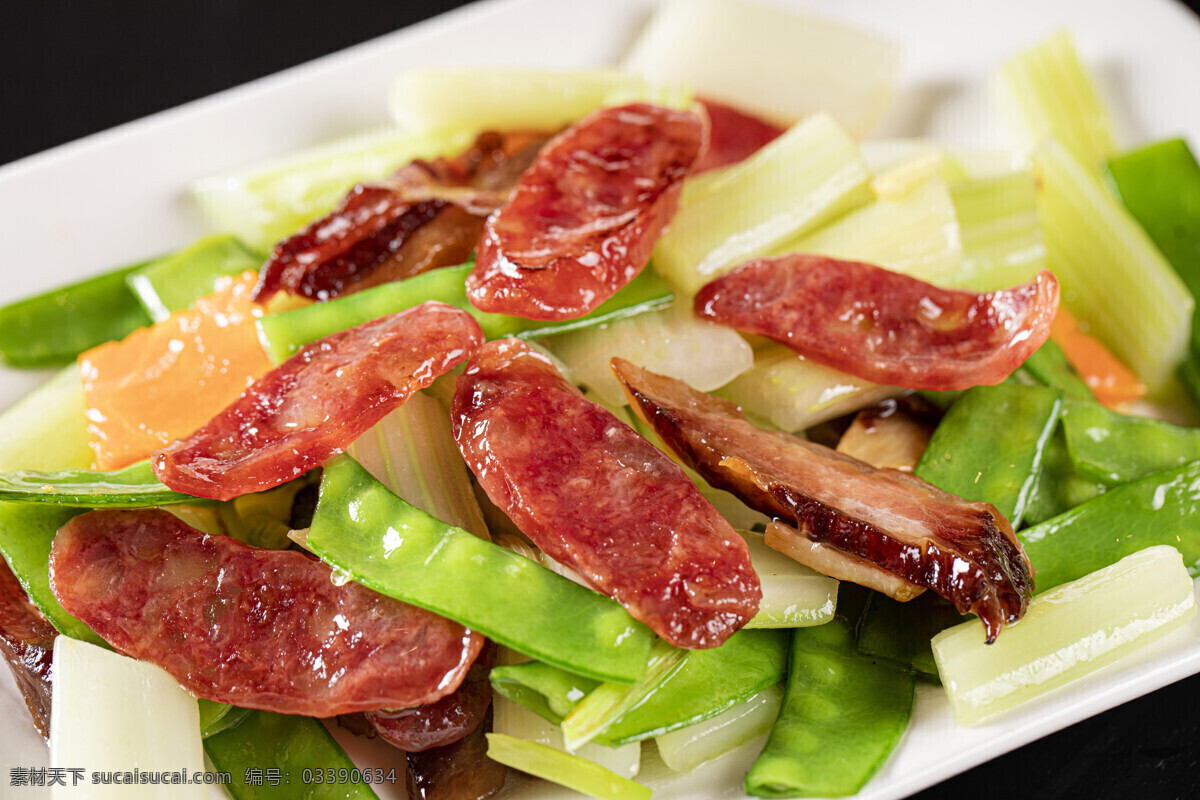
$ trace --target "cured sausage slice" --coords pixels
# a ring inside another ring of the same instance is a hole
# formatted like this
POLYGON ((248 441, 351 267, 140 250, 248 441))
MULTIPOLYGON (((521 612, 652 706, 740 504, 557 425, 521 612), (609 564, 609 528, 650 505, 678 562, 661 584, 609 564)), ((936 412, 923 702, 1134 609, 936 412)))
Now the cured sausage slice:
POLYGON ((33 605, 4 558, 0 555, 0 652, 6 660, 31 714, 34 726, 44 738, 48 738, 52 690, 52 670, 53 644, 58 632, 37 607, 33 605))
POLYGON ((394 746, 409 753, 415 753, 452 744, 467 736, 481 724, 492 702, 492 688, 488 676, 496 660, 496 646, 488 641, 456 691, 431 704, 394 710, 373 710, 365 713, 366 719, 380 737, 394 746))
POLYGON ((716 647, 755 615, 762 593, 745 544, 673 461, 602 407, 585 399, 543 355, 517 340, 497 340, 479 347, 458 383, 452 406, 452 430, 460 449, 491 501, 548 555, 579 573, 592 586, 616 600, 671 644, 692 648, 716 647))
POLYGON ((407 768, 406 783, 407 797, 413 800, 486 800, 498 794, 504 786, 507 770, 504 765, 487 757, 488 743, 485 735, 492 732, 493 715, 490 707, 482 723, 463 738, 449 745, 406 754, 407 768))
POLYGON ((542 134, 484 132, 466 152, 452 159, 418 160, 401 168, 387 180, 355 186, 331 213, 277 244, 263 268, 252 299, 263 302, 278 291, 322 301, 440 267, 462 264, 476 247, 486 216, 504 203, 510 190, 547 138, 542 134))
POLYGON ((742 161, 782 134, 785 129, 732 107, 712 100, 697 98, 697 102, 702 105, 709 119, 709 145, 693 170, 696 174, 742 161))
POLYGON ((1059 283, 1052 273, 1044 270, 1032 281, 1013 288, 982 294, 942 288, 873 265, 808 254, 753 259, 702 288, 693 301, 696 314, 749 333, 763 334, 822 364, 877 383, 917 389, 948 390, 1000 383, 1048 338, 1059 300, 1059 283))
POLYGON ((548 143, 522 177, 507 204, 487 221, 467 287, 469 300, 480 310, 542 320, 572 319, 588 313, 639 274, 648 261, 657 239, 677 208, 683 180, 703 149, 706 136, 704 122, 698 115, 645 104, 634 104, 595 112, 548 143))
POLYGON ((328 566, 299 552, 256 549, 228 537, 203 534, 163 510, 93 511, 72 519, 56 535, 50 556, 51 588, 66 610, 81 619, 120 652, 161 666, 192 693, 210 700, 283 713, 324 717, 372 709, 430 703, 456 690, 482 646, 483 638, 458 624, 374 592, 353 582, 334 586, 328 566))
POLYGON ((953 602, 961 613, 974 612, 983 622, 988 642, 994 641, 1003 625, 1018 620, 1025 612, 1032 590, 1032 568, 1008 521, 991 504, 965 501, 905 472, 874 467, 826 447, 780 432, 763 431, 745 420, 740 409, 729 401, 696 391, 680 381, 652 373, 615 358, 612 366, 636 410, 683 460, 714 486, 734 493, 748 505, 791 526, 772 525, 766 543, 780 550, 779 538, 787 534, 826 544, 872 563, 916 585, 925 587, 953 602))
POLYGON ((277 486, 293 479, 333 457, 410 396, 465 359, 485 338, 472 316, 452 306, 431 301, 313 342, 250 386, 234 403, 189 437, 153 454, 153 471, 163 483, 177 491, 201 497, 224 500, 277 486))

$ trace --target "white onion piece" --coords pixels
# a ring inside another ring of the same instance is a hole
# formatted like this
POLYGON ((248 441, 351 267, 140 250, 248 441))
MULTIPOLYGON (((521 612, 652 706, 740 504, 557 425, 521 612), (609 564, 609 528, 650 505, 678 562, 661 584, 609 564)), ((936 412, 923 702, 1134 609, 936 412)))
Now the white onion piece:
POLYGON ((149 785, 91 784, 92 772, 186 772, 188 780, 205 769, 197 701, 161 668, 60 634, 55 640, 53 655, 54 671, 50 740, 50 763, 52 767, 85 769, 86 787, 54 785, 50 796, 67 800, 86 796, 91 800, 135 798, 206 798, 209 790, 202 784, 149 785))
POLYGON ((741 534, 749 547, 752 565, 760 580, 763 595, 757 615, 747 624, 746 628, 785 628, 806 627, 822 624, 832 619, 836 610, 838 581, 806 566, 767 546, 762 534, 745 532, 741 534))

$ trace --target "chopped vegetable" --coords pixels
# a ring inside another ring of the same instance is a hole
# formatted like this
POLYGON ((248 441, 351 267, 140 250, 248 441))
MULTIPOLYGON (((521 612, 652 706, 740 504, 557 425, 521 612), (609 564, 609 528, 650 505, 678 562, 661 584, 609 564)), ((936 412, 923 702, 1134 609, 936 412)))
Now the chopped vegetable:
MULTIPOLYGON (((1054 340, 1052 332, 1052 338, 1030 356, 1022 366, 1022 370, 1030 376, 1038 383, 1062 391, 1065 398, 1089 401, 1095 398, 1091 388, 1081 378, 1067 359, 1062 349, 1054 340)), ((1060 305, 1059 314, 1067 313, 1060 305)))
POLYGON ((108 472, 74 469, 47 471, 17 470, 0 472, 0 501, 46 503, 79 507, 142 508, 180 503, 197 502, 195 497, 171 491, 155 478, 148 461, 142 461, 120 470, 108 472))
POLYGON ((572 711, 585 696, 600 685, 600 681, 570 672, 540 661, 529 661, 522 663, 498 666, 490 672, 489 679, 497 694, 533 712, 550 723, 557 725, 572 711))
POLYGON ((461 267, 440 269, 398 282, 386 284, 331 301, 283 313, 266 315, 258 321, 259 335, 272 360, 279 364, 306 344, 331 334, 431 300, 440 301, 467 311, 473 315, 489 339, 517 336, 530 338, 575 330, 666 306, 672 299, 671 291, 652 270, 647 269, 627 286, 591 313, 580 318, 563 322, 537 322, 517 317, 478 311, 466 299, 464 280, 472 266, 468 264, 461 267))
POLYGON ((981 647, 978 620, 972 620, 938 634, 932 644, 941 677, 959 724, 970 725, 982 722, 1093 671, 1167 633, 1193 617, 1196 612, 1192 581, 1177 551, 1169 546, 1155 546, 1136 552, 1107 567, 1036 595, 1024 620, 995 645, 981 647))
POLYGON ((489 743, 488 757, 520 771, 539 777, 601 800, 649 800, 652 793, 650 789, 583 758, 538 743, 525 741, 499 733, 486 734, 489 743))
POLYGON ((751 257, 768 251, 782 242, 800 236, 870 200, 869 174, 853 140, 825 114, 815 114, 797 125, 707 185, 704 195, 692 194, 682 206, 655 249, 653 265, 677 291, 690 297, 706 283, 751 257))
POLYGON ((758 612, 745 627, 749 629, 805 627, 824 624, 833 618, 836 608, 839 581, 815 571, 767 546, 761 534, 742 532, 750 551, 752 564, 760 579, 763 595, 758 612))
POLYGON ((1024 522, 1029 526, 1034 526, 1065 512, 1104 493, 1108 488, 1104 483, 1086 478, 1077 473, 1071 460, 1061 424, 1047 444, 1044 455, 1042 469, 1034 494, 1027 507, 1024 522))
POLYGON ((73 365, 59 372, 0 416, 0 468, 7 470, 21 469, 44 470, 71 468, 87 469, 92 465, 93 454, 88 444, 85 397, 80 386, 77 368, 73 365))
POLYGON ((946 491, 964 498, 991 503, 1015 528, 1019 527, 1034 493, 1046 447, 1056 428, 1062 403, 1060 394, 1056 389, 1008 383, 971 388, 953 405, 936 430, 915 471, 918 476, 946 491))
POLYGON ((1037 585, 1041 592, 1076 579, 1114 563, 1125 556, 1154 545, 1164 544, 1174 546, 1183 554, 1184 562, 1193 577, 1200 576, 1200 531, 1195 522, 1200 509, 1200 498, 1196 491, 1200 483, 1200 462, 1193 462, 1179 467, 1150 475, 1110 489, 1105 493, 1044 522, 1019 532, 1025 551, 1036 570, 1037 585))
POLYGON ((717 715, 701 722, 656 737, 657 752, 667 766, 677 772, 689 772, 699 766, 769 732, 776 721, 783 698, 783 690, 776 683, 717 715))
POLYGON ((1109 115, 1086 69, 1077 56, 1071 36, 1066 31, 1060 31, 1011 59, 1001 69, 998 78, 1001 94, 1013 112, 1010 116, 1023 137, 1022 144, 1030 150, 1046 138, 1056 138, 1087 170, 1096 171, 1114 150, 1114 140, 1109 115))
POLYGON ((588 677, 632 683, 644 673, 651 636, 647 628, 634 620, 614 601, 576 584, 519 555, 433 518, 399 499, 349 457, 332 460, 325 468, 318 507, 307 538, 308 547, 329 563, 376 591, 454 619, 519 652, 588 677))
POLYGON ((441 131, 413 134, 387 129, 322 144, 240 172, 203 178, 192 184, 191 192, 215 230, 230 231, 253 248, 266 251, 309 221, 326 213, 356 184, 381 178, 415 158, 429 158, 460 151, 470 143, 475 134, 473 130, 441 131))
POLYGON ((963 258, 958 272, 946 276, 947 284, 979 291, 991 291, 1030 280, 1047 265, 1041 222, 1038 216, 1035 179, 1030 171, 1025 170, 963 180, 951 184, 950 191, 958 224, 963 258))
POLYGON ((1052 327, 1051 338, 1061 350, 1063 355, 1099 402, 1110 407, 1144 397, 1147 391, 1146 386, 1097 339, 1083 331, 1077 320, 1064 308, 1060 308, 1052 327))
POLYGON ((1112 198, 1095 176, 1064 147, 1050 139, 1039 146, 1034 155, 1039 185, 1039 206, 1048 258, 1064 287, 1063 304, 1091 326, 1092 332, 1134 371, 1153 393, 1162 390, 1188 351, 1194 302, 1186 286, 1129 213, 1112 198))
MULTIPOLYGON (((86 766, 90 774, 109 772, 127 773, 131 770, 172 773, 176 776, 166 796, 203 799, 209 790, 200 782, 191 782, 194 776, 205 769, 199 714, 196 699, 182 690, 172 677, 160 668, 66 636, 55 638, 53 692, 51 712, 50 766, 65 768, 86 766)), ((88 798, 126 798, 130 787, 115 782, 88 785, 88 798)))
POLYGON ((1200 429, 1179 427, 1157 419, 1119 414, 1087 401, 1070 401, 1064 409, 1063 426, 1072 462, 1078 474, 1112 486, 1135 480, 1156 472, 1200 460, 1200 429))
POLYGON ((379 783, 396 783, 395 769, 359 770, 320 722, 314 719, 255 710, 245 714, 238 724, 204 739, 204 749, 216 770, 230 773, 233 782, 223 787, 235 800, 280 800, 297 796, 297 787, 303 787, 303 797, 313 800, 370 800, 378 797, 363 778, 379 776, 379 783), (255 772, 267 773, 273 770, 286 773, 287 781, 276 784, 270 780, 254 779, 255 772))
POLYGON ((932 637, 943 630, 962 622, 964 618, 949 602, 928 591, 910 601, 902 603, 876 592, 871 592, 858 625, 857 649, 863 654, 884 659, 912 669, 921 676, 936 681, 940 679, 930 643, 932 637))
MULTIPOLYGON (((527 708, 502 696, 495 696, 493 700, 494 714, 492 729, 496 733, 511 736, 515 738, 548 746, 567 754, 561 727, 539 716, 527 708)), ((626 778, 636 778, 640 770, 641 743, 637 742, 614 747, 592 742, 584 745, 571 755, 585 759, 626 778)))
POLYGON ((688 85, 698 94, 788 122, 818 111, 828 111, 855 136, 865 136, 884 113, 893 94, 901 56, 896 44, 877 35, 818 16, 800 14, 786 9, 729 0, 678 1, 661 5, 624 60, 623 67, 659 83, 688 85))
POLYGON ((852 628, 840 617, 825 625, 793 630, 786 692, 780 712, 764 749, 745 779, 746 793, 759 797, 831 797, 855 794, 879 768, 900 740, 911 713, 915 685, 913 674, 857 653, 852 628))
POLYGON ((258 277, 249 271, 238 278, 223 278, 217 292, 199 300, 192 309, 176 312, 165 322, 137 331, 119 342, 108 343, 79 355, 79 367, 87 402, 88 429, 99 470, 120 469, 150 456, 154 451, 196 430, 272 367, 257 340, 253 320, 262 312, 247 298, 258 277))
POLYGON ((123 338, 151 321, 125 284, 128 274, 155 262, 147 261, 119 269, 64 287, 0 307, 0 361, 14 367, 42 367, 68 364, 84 351, 109 341, 123 338))
POLYGON ((235 237, 225 234, 218 234, 201 239, 181 251, 136 269, 125 277, 128 286, 154 322, 163 322, 174 312, 189 308, 196 300, 217 290, 217 279, 223 276, 236 276, 248 270, 257 271, 264 260, 263 256, 249 249, 235 237))

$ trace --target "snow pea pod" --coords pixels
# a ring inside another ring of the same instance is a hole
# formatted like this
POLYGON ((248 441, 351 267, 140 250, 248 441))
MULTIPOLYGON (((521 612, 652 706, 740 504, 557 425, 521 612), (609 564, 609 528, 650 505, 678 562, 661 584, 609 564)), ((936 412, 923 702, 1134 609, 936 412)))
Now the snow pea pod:
POLYGON ((58 631, 71 637, 108 648, 107 644, 83 622, 66 612, 51 591, 49 584, 49 557, 52 541, 59 528, 69 520, 87 509, 48 505, 0 502, 0 551, 24 590, 34 604, 50 621, 58 631))
POLYGON ((552 723, 559 724, 587 694, 600 685, 599 681, 569 672, 539 661, 532 661, 521 664, 497 667, 490 672, 489 679, 494 690, 500 695, 527 708, 552 723))
POLYGON ((856 650, 853 630, 841 616, 824 625, 792 631, 787 686, 781 710, 764 749, 744 780, 746 793, 758 797, 833 797, 855 794, 880 767, 902 737, 911 714, 915 684, 914 674, 861 654, 856 650))
POLYGON ((1079 474, 1109 485, 1117 485, 1166 469, 1200 459, 1200 429, 1184 428, 1156 419, 1121 414, 1111 411, 1096 403, 1072 401, 1067 403, 1063 416, 1063 426, 1072 463, 1079 474))
POLYGON ((1078 474, 1070 458, 1061 420, 1059 426, 1047 446, 1044 456, 1042 470, 1032 499, 1026 511, 1024 523, 1030 526, 1043 522, 1104 493, 1108 488, 1105 484, 1078 474))
POLYGON ((367 800, 378 797, 362 776, 367 772, 380 783, 396 783, 396 770, 359 770, 320 722, 311 718, 278 714, 255 710, 247 713, 236 725, 204 739, 204 749, 217 771, 229 773, 233 781, 222 787, 236 800, 281 800, 302 796, 311 800, 367 800))
POLYGON ((198 298, 213 293, 218 277, 239 274, 247 270, 258 271, 264 260, 264 256, 251 250, 233 235, 217 234, 201 239, 179 252, 136 269, 126 276, 127 285, 154 322, 165 321, 172 312, 190 307, 198 298))
POLYGON ((170 490, 154 476, 150 463, 147 459, 113 472, 73 469, 47 471, 19 470, 0 472, 0 501, 51 504, 92 508, 143 508, 182 503, 205 503, 198 498, 170 490))
POLYGON ((993 386, 980 386, 969 389, 951 408, 938 426, 915 470, 915 474, 944 490, 968 499, 992 503, 1015 527, 1020 524, 1034 491, 1046 447, 1054 431, 1062 404, 1060 392, 1051 388, 1006 383, 993 386))
POLYGON ((467 311, 477 320, 488 340, 508 337, 531 338, 565 332, 595 325, 663 307, 672 301, 673 295, 666 283, 651 269, 646 269, 635 279, 592 312, 580 318, 558 322, 534 321, 519 317, 481 312, 468 302, 464 282, 473 264, 430 271, 402 281, 385 284, 330 301, 283 313, 267 315, 257 321, 259 336, 272 360, 279 364, 305 344, 331 334, 430 300, 440 301, 467 311))
POLYGON ((1066 398, 1085 400, 1095 400, 1094 395, 1090 388, 1071 366, 1061 348, 1052 340, 1048 340, 1022 364, 1020 372, 1031 377, 1042 385, 1061 390, 1066 398))
POLYGON ((104 342, 123 338, 136 329, 150 324, 151 320, 125 284, 128 275, 155 262, 146 261, 0 307, 0 361, 14 367, 43 367, 69 364, 80 353, 104 342))
POLYGON ((653 634, 610 598, 577 584, 520 555, 440 521, 396 496, 351 458, 342 456, 326 464, 307 544, 313 552, 360 583, 386 595, 450 618, 530 657, 597 680, 632 683, 644 672, 653 634))
POLYGON ((927 592, 904 604, 879 593, 873 593, 869 600, 858 629, 857 648, 861 654, 886 659, 913 670, 918 674, 936 682, 939 678, 930 642, 933 636, 970 618, 959 613, 951 603, 931 592, 927 592))
POLYGON ((1106 493, 1018 534, 1036 571, 1036 585, 1039 592, 1076 579, 1114 563, 1135 552, 1154 545, 1170 545, 1180 550, 1191 577, 1200 575, 1200 461, 1179 466, 1109 489, 1106 493))

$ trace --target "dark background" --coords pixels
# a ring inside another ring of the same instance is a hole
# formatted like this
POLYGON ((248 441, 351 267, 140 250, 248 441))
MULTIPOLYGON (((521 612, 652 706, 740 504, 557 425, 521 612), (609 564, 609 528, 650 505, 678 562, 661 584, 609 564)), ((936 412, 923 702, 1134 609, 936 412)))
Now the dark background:
MULTIPOLYGON (((328 3, 219 0, 204 2, 41 2, 5 3, 0 60, 0 164, 207 95, 335 51, 464 4, 453 0, 340 0, 328 3)), ((1200 741, 1200 676, 1196 676, 1027 746, 915 796, 921 800, 949 798, 1047 800, 1063 798, 1173 800, 1200 796, 1197 745, 1200 741)), ((1186 75, 1178 79, 1198 81, 1200 76, 1186 75)), ((1194 11, 1200 0, 1190 0, 1194 11)))

